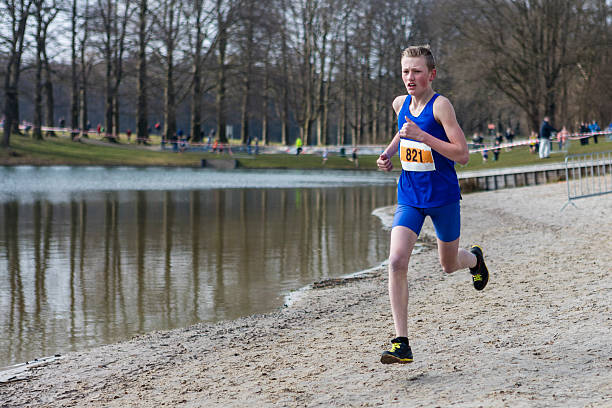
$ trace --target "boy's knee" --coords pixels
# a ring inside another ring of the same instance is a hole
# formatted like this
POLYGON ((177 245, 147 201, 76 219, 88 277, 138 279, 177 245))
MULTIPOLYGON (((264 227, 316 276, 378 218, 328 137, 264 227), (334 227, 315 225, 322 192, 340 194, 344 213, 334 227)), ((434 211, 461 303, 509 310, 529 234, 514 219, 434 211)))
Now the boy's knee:
POLYGON ((457 270, 456 263, 457 262, 448 262, 442 261, 440 262, 443 272, 449 274, 456 271, 457 270))
POLYGON ((390 273, 405 273, 408 268, 409 258, 405 256, 397 255, 391 255, 389 259, 390 273))

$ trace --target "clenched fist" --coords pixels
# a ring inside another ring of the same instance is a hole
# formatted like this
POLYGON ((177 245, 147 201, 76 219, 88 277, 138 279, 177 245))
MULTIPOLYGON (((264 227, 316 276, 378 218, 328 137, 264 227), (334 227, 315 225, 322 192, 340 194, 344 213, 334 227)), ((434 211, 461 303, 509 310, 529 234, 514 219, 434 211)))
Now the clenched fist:
POLYGON ((393 165, 390 159, 387 155, 387 154, 383 152, 379 157, 377 160, 377 165, 379 169, 386 171, 390 171, 393 169, 393 165))
POLYGON ((421 142, 425 139, 423 131, 419 127, 419 126, 412 121, 406 116, 405 117, 406 121, 400 130, 400 137, 404 138, 408 138, 417 141, 421 142))

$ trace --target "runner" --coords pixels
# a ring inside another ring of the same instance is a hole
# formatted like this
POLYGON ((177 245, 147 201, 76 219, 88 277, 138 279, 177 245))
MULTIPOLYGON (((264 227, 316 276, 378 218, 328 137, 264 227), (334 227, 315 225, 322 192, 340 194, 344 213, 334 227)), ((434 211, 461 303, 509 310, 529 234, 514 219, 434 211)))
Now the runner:
POLYGON ((393 102, 393 107, 397 115, 399 131, 377 161, 378 168, 389 172, 393 167, 390 159, 399 149, 402 170, 398 184, 398 202, 391 234, 389 265, 389 294, 396 336, 392 341, 391 349, 382 353, 381 360, 383 364, 413 362, 413 357, 408 338, 408 266, 411 254, 426 216, 431 216, 436 232, 440 262, 444 271, 450 273, 460 269, 469 268, 475 290, 483 290, 489 280, 481 248, 475 245, 468 251, 459 247, 460 227, 460 190, 453 162, 466 164, 470 158, 464 134, 457 121, 454 110, 449 100, 433 91, 431 84, 436 76, 435 60, 428 46, 412 46, 403 51, 401 60, 402 78, 408 94, 397 97, 393 102))

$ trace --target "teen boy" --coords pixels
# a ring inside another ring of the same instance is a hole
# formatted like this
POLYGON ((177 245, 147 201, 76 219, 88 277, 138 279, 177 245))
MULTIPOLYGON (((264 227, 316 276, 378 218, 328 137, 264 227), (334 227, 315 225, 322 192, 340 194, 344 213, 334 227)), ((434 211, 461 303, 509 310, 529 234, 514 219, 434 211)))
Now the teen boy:
POLYGON ((428 46, 412 46, 403 51, 401 59, 402 77, 408 95, 398 96, 393 102, 393 107, 397 115, 399 131, 378 159, 377 164, 380 169, 387 171, 392 169, 391 157, 399 151, 402 170, 398 184, 398 203, 391 234, 389 265, 389 294, 396 335, 389 350, 382 353, 381 362, 385 364, 396 363, 409 363, 414 361, 408 338, 407 320, 408 314, 408 285, 407 274, 410 257, 426 215, 431 217, 436 231, 440 263, 445 272, 450 273, 460 269, 469 268, 475 290, 483 290, 488 281, 488 273, 480 246, 472 246, 469 251, 459 248, 460 224, 460 190, 453 162, 466 164, 470 158, 464 134, 457 121, 454 110, 448 99, 434 92, 431 85, 436 76, 436 71, 434 58, 428 46))

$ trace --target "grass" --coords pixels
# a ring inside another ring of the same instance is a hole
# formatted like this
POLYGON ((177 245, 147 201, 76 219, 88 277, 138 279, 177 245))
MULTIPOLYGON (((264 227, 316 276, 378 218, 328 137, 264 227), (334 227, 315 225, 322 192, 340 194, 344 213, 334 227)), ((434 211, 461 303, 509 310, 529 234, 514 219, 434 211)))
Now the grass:
MULTIPOLYGON (((355 169, 355 164, 344 157, 330 155, 328 160, 324 165, 320 156, 313 155, 265 154, 247 156, 243 154, 230 155, 196 152, 174 153, 167 151, 163 152, 138 148, 124 143, 104 145, 96 145, 69 141, 68 138, 59 137, 47 138, 42 141, 34 141, 31 137, 15 135, 11 138, 11 146, 10 150, 0 149, 0 165, 17 165, 21 164, 38 165, 111 165, 146 166, 174 166, 199 167, 201 159, 236 159, 242 168, 315 169, 355 169)), ((542 160, 535 154, 530 153, 527 146, 520 146, 508 151, 502 150, 498 161, 492 161, 493 155, 489 151, 489 161, 484 164, 480 153, 471 154, 469 163, 465 166, 457 165, 459 171, 477 170, 538 164, 543 163, 563 162, 565 157, 564 153, 553 153, 550 158, 542 160)), ((584 147, 576 141, 572 141, 568 154, 586 153, 612 150, 612 142, 601 136, 597 145, 592 142, 584 147)), ((376 170, 376 155, 360 155, 359 160, 359 170, 376 170)), ((396 155, 393 160, 395 169, 401 168, 396 155)))
MULTIPOLYGON (((466 171, 490 169, 532 165, 546 163, 564 162, 566 154, 559 152, 553 152, 548 159, 539 159, 538 153, 531 153, 528 146, 518 146, 508 152, 503 149, 500 152, 498 161, 493 161, 493 154, 490 150, 488 154, 488 161, 484 163, 481 153, 475 153, 471 154, 469 163, 465 166, 457 165, 456 167, 458 171, 466 171)), ((569 147, 567 154, 577 154, 608 151, 612 151, 612 142, 604 137, 599 137, 598 143, 594 144, 591 139, 589 145, 580 145, 579 141, 572 141, 569 147)))
POLYGON ((83 143, 75 142, 63 137, 55 137, 47 138, 42 141, 36 141, 29 137, 13 135, 11 139, 11 148, 9 153, 4 149, 0 150, 0 164, 7 165, 27 164, 36 165, 120 165, 147 166, 199 166, 201 155, 194 153, 174 154, 127 147, 120 144, 116 146, 112 145, 101 146, 83 143))

